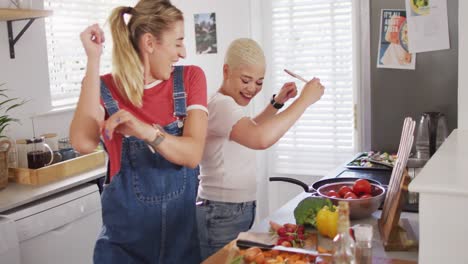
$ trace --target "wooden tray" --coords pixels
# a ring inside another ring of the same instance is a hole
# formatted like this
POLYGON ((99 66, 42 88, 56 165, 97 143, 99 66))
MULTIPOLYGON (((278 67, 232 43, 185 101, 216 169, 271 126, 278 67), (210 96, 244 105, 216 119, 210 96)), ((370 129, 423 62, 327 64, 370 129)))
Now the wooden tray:
POLYGON ((9 181, 15 182, 19 184, 38 185, 46 184, 50 182, 58 180, 101 166, 105 164, 105 152, 101 150, 93 153, 81 156, 45 167, 37 169, 17 168, 9 168, 9 181))

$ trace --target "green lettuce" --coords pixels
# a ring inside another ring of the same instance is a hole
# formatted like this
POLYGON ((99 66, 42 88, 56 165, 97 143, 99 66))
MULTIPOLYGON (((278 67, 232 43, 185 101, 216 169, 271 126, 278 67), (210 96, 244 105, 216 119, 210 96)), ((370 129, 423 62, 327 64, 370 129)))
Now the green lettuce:
POLYGON ((297 206, 294 211, 294 216, 297 224, 304 225, 308 225, 316 227, 316 216, 319 210, 325 206, 329 206, 329 208, 332 208, 332 202, 328 199, 320 197, 307 197, 300 202, 297 206))

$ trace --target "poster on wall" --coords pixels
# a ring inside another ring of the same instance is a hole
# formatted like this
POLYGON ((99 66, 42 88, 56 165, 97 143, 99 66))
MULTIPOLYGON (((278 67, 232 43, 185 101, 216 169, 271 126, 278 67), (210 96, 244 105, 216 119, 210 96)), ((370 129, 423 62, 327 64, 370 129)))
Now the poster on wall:
POLYGON ((378 52, 377 63, 378 68, 409 69, 414 70, 416 57, 414 53, 409 53, 408 46, 408 41, 409 37, 406 19, 406 10, 390 9, 382 9, 381 13, 380 28, 380 35, 378 52))
POLYGON ((409 51, 413 53, 449 49, 450 47, 448 25, 447 4, 447 0, 405 0, 407 14, 408 14, 407 20, 409 33, 412 37, 409 41, 409 51))
POLYGON ((196 54, 204 54, 217 53, 217 42, 216 21, 216 17, 215 13, 201 13, 199 14, 194 14, 195 32, 196 50, 196 54))

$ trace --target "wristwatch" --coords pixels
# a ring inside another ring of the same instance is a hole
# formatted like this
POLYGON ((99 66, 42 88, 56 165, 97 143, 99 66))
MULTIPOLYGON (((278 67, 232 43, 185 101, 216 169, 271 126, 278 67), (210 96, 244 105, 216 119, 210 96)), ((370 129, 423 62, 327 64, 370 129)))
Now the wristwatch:
POLYGON ((153 126, 156 130, 156 136, 154 140, 147 142, 153 149, 154 150, 156 150, 159 145, 165 138, 165 134, 164 129, 160 126, 161 125, 153 124, 153 126))
POLYGON ((276 109, 280 109, 285 105, 277 102, 276 102, 274 98, 275 98, 276 94, 273 94, 272 98, 270 102, 271 105, 276 109))

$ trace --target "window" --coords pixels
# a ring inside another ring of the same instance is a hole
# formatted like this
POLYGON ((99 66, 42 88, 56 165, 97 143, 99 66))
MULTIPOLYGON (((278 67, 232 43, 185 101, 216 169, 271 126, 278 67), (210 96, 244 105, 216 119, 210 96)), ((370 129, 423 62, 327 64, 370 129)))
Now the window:
MULTIPOLYGON (((79 37, 80 33, 88 26, 94 23, 98 23, 102 26, 104 25, 113 8, 117 6, 133 6, 137 0, 44 0, 44 7, 49 10, 53 10, 54 15, 46 18, 46 31, 50 86, 52 105, 54 107, 58 107, 75 104, 77 102, 81 86, 81 82, 85 72, 86 62, 86 56, 79 37)), ((101 73, 109 72, 111 69, 111 50, 112 44, 111 35, 108 27, 104 27, 106 38, 105 46, 103 54, 101 58, 101 73)))
MULTIPOLYGON (((353 40, 353 0, 275 0, 270 2, 270 17, 271 32, 266 32, 265 36, 272 36, 264 42, 272 44, 266 49, 270 56, 272 86, 277 90, 286 82, 293 79, 282 71, 285 68, 309 80, 315 76, 320 78, 325 87, 325 93, 321 100, 310 107, 306 111, 298 121, 273 148, 270 155, 272 173, 322 176, 351 157, 355 153, 354 102, 353 88, 355 83, 353 40)), ((294 80, 299 87, 303 87, 302 81, 294 80)))

